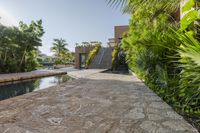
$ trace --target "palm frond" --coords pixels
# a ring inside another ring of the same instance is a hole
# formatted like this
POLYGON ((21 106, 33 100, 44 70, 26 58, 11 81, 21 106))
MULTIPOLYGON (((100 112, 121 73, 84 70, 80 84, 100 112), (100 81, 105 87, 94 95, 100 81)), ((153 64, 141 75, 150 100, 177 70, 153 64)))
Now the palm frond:
POLYGON ((111 6, 111 7, 118 8, 120 7, 120 9, 123 9, 124 7, 129 8, 127 7, 128 3, 129 0, 106 0, 107 4, 111 6))
POLYGON ((132 13, 134 9, 139 9, 143 8, 142 9, 146 8, 148 10, 149 8, 153 8, 157 9, 159 8, 165 11, 170 12, 174 12, 179 6, 179 4, 181 0, 165 0, 159 1, 159 4, 157 0, 106 0, 107 4, 111 6, 112 7, 116 8, 120 8, 123 13, 132 13), (154 6, 156 5, 157 7, 154 6))

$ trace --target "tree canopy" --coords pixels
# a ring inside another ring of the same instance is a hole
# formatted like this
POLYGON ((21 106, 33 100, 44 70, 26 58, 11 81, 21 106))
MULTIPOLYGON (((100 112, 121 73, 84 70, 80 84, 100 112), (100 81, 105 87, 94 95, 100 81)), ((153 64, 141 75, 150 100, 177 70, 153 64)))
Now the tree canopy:
POLYGON ((20 22, 19 27, 6 27, 2 25, 0 25, 0 39, 1 37, 0 44, 0 73, 15 72, 21 72, 33 70, 38 66, 38 63, 36 59, 38 47, 42 45, 41 37, 43 36, 44 32, 42 25, 42 20, 41 20, 34 22, 33 20, 29 25, 22 22, 20 22))

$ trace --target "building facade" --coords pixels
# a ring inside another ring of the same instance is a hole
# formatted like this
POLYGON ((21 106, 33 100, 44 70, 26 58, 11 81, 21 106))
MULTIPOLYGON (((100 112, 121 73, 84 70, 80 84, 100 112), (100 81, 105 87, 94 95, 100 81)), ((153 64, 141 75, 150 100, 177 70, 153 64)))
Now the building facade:
POLYGON ((115 38, 115 43, 118 44, 120 43, 122 39, 124 34, 127 32, 128 32, 129 28, 129 26, 127 25, 123 25, 125 26, 115 26, 114 30, 116 30, 114 32, 115 36, 114 34, 115 38))
POLYGON ((82 69, 86 67, 86 62, 88 55, 89 54, 92 49, 93 51, 94 46, 78 46, 80 47, 76 47, 75 50, 75 68, 78 69, 82 69))
POLYGON ((115 40, 114 38, 109 38, 108 41, 108 43, 107 43, 109 47, 114 47, 116 45, 115 40))
MULTIPOLYGON (((82 43, 86 45, 78 46, 75 48, 75 68, 78 69, 82 69, 86 67, 86 61, 89 53, 93 50, 94 46, 94 44, 100 43, 98 41, 94 41, 89 43, 87 42, 82 43)), ((113 47, 121 42, 122 36, 123 38, 124 33, 128 32, 129 28, 127 25, 123 25, 125 26, 115 26, 114 29, 114 38, 110 38, 108 43, 108 47, 113 47)))
POLYGON ((124 25, 120 26, 115 26, 114 29, 114 38, 110 38, 108 39, 108 43, 107 43, 109 47, 113 47, 117 45, 121 42, 122 39, 124 34, 128 32, 129 28, 129 26, 127 25, 124 25))

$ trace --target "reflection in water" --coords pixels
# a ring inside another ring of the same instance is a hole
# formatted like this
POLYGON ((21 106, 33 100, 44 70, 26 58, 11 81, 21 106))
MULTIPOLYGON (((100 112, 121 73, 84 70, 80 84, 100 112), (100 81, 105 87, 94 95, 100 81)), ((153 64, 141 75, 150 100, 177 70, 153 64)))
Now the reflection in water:
POLYGON ((47 77, 39 79, 24 81, 14 83, 6 84, 0 84, 0 100, 2 100, 17 96, 25 94, 31 92, 36 91, 47 88, 53 86, 58 85, 69 80, 72 80, 72 78, 67 75, 58 75, 60 76, 55 76, 47 77))

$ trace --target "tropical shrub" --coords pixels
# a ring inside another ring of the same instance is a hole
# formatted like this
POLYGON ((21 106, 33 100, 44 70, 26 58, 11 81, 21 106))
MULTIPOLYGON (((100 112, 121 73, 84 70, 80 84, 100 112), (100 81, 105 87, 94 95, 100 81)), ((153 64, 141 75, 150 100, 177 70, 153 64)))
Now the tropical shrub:
POLYGON ((194 36, 186 32, 187 33, 180 33, 176 32, 176 36, 172 37, 182 45, 175 50, 179 52, 178 53, 180 57, 179 61, 181 70, 179 83, 178 94, 180 102, 176 104, 176 107, 181 110, 188 113, 193 113, 200 114, 200 51, 200 43, 196 38, 195 40, 194 36))
POLYGON ((177 62, 173 62, 173 59, 169 58, 177 54, 177 52, 169 49, 175 47, 178 45, 174 40, 167 36, 171 31, 169 27, 178 25, 174 17, 172 17, 173 13, 177 10, 177 6, 180 0, 171 1, 167 1, 157 2, 156 0, 146 1, 137 0, 133 0, 129 2, 130 7, 135 6, 132 9, 132 16, 130 22, 130 29, 127 36, 122 40, 122 47, 126 54, 128 64, 130 69, 134 71, 142 79, 144 79, 146 84, 160 96, 164 99, 170 103, 173 103, 173 101, 176 97, 172 98, 175 93, 173 89, 174 82, 178 80, 179 76, 177 75, 180 71, 178 67, 175 67, 179 64, 177 62))
POLYGON ((118 55, 120 48, 117 44, 114 48, 113 52, 112 53, 112 70, 116 70, 116 68, 118 64, 118 55))
MULTIPOLYGON (((185 112, 190 113, 195 113, 200 115, 200 44, 198 36, 199 36, 199 29, 200 31, 199 22, 200 18, 199 14, 197 10, 192 9, 195 5, 195 1, 191 0, 182 8, 182 11, 186 13, 181 20, 179 31, 174 31, 174 34, 170 37, 177 41, 180 45, 175 49, 180 57, 178 61, 180 64, 181 71, 180 76, 178 92, 179 96, 179 103, 176 104, 177 108, 185 112)), ((196 3, 197 6, 200 3, 196 3)))
POLYGON ((195 6, 199 7, 199 1, 189 0, 181 10, 186 13, 180 21, 180 23, 175 14, 179 9, 180 0, 172 0, 164 1, 150 0, 146 1, 140 0, 107 0, 113 5, 128 3, 125 9, 131 14, 130 29, 128 33, 122 41, 122 46, 121 46, 126 53, 127 62, 130 69, 136 73, 149 87, 177 110, 181 112, 196 114, 200 115, 200 58, 199 27, 199 11, 194 9, 195 6))
POLYGON ((98 52, 101 47, 101 44, 99 43, 97 43, 93 49, 94 50, 90 51, 86 61, 86 68, 88 68, 91 62, 94 58, 95 56, 98 52))

